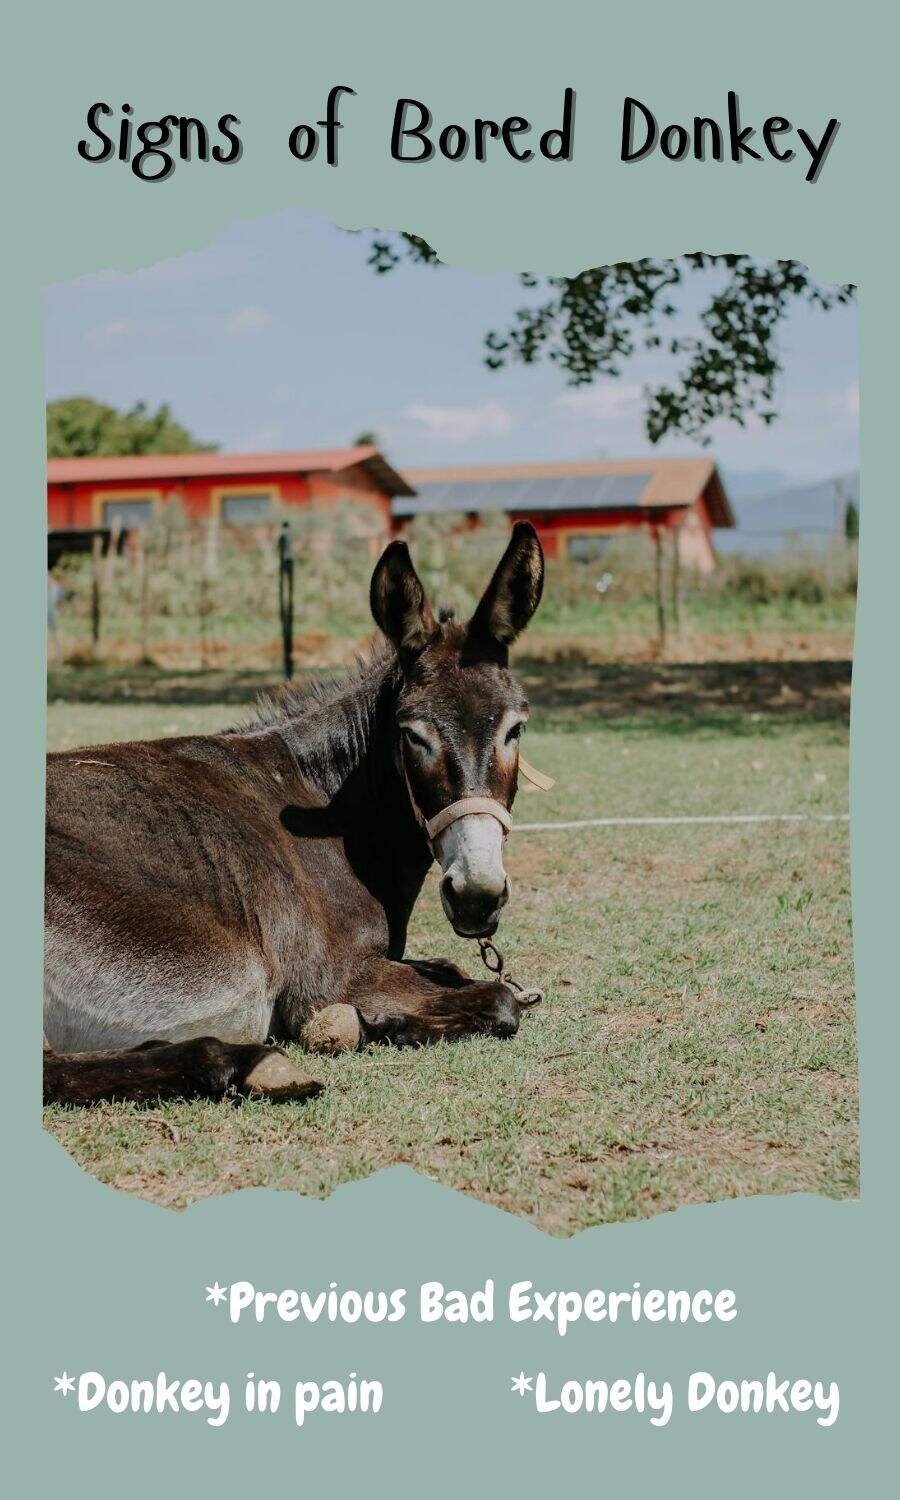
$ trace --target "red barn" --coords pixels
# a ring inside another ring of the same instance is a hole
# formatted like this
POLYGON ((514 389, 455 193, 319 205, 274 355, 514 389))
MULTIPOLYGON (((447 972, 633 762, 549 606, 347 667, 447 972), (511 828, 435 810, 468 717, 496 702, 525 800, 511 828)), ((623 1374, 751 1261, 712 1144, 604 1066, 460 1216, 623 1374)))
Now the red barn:
POLYGON ((349 499, 368 509, 371 534, 386 538, 392 530, 391 501, 396 497, 411 497, 413 491, 374 446, 360 446, 346 449, 295 452, 247 453, 199 453, 60 459, 48 460, 48 520, 52 531, 83 531, 118 527, 129 529, 147 524, 159 508, 177 500, 191 519, 218 517, 224 524, 249 525, 267 520, 275 505, 329 504, 349 499))
POLYGON ((680 561, 707 573, 715 567, 713 527, 734 527, 735 519, 713 459, 691 457, 525 464, 408 470, 406 476, 414 491, 396 495, 391 507, 396 526, 417 515, 454 512, 474 523, 481 512, 500 511, 513 520, 524 519, 533 522, 548 555, 587 561, 601 557, 610 537, 624 530, 641 528, 654 533, 676 531, 680 561))

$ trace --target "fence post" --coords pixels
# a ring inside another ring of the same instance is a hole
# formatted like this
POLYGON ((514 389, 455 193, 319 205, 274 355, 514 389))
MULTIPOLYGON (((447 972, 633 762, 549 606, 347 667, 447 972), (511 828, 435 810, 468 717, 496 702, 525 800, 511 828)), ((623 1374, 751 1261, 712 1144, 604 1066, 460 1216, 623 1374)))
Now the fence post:
POLYGON ((204 566, 208 581, 217 578, 218 569, 219 519, 217 515, 211 515, 206 521, 206 532, 204 566))
POLYGON ((140 665, 150 665, 149 642, 150 592, 151 558, 150 539, 139 528, 135 534, 135 559, 138 577, 140 665))
POLYGON ((202 554, 199 583, 200 651, 201 669, 206 670, 210 665, 208 645, 208 620, 213 608, 212 593, 212 584, 216 569, 217 555, 217 531, 214 518, 209 518, 205 523, 205 531, 201 537, 202 554))
POLYGON ((672 530, 672 562, 671 595, 672 618, 675 635, 680 639, 682 631, 681 561, 680 548, 680 524, 676 524, 672 530))
POLYGON ((658 642, 660 653, 664 652, 666 644, 666 619, 664 595, 664 580, 662 534, 660 526, 656 525, 652 528, 655 553, 655 582, 658 642))
POLYGON ((112 586, 115 559, 118 553, 122 529, 121 522, 114 522, 109 530, 109 534, 104 567, 103 584, 104 590, 108 593, 112 586))
POLYGON ((92 645, 94 649, 99 645, 101 630, 101 566, 103 550, 103 539, 101 535, 95 534, 92 539, 91 617, 91 631, 92 645))
POLYGON ((286 679, 290 680, 294 673, 293 650, 294 580, 294 564, 292 540, 288 521, 283 521, 277 543, 279 566, 279 610, 282 638, 283 660, 283 671, 286 679))

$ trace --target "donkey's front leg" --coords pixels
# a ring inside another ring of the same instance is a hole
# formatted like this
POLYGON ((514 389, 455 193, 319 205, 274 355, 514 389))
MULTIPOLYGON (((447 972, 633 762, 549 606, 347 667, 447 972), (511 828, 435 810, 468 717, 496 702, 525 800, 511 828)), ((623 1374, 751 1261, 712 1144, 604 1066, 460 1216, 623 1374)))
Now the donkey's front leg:
POLYGON ((404 958, 401 963, 432 984, 444 989, 460 989, 483 981, 476 981, 452 960, 445 957, 429 957, 427 958, 404 958))
MULTIPOLYGON (((522 1005, 514 989, 499 981, 471 981, 451 964, 452 976, 441 972, 443 965, 427 961, 417 964, 376 959, 357 972, 345 996, 346 1006, 328 1008, 332 1013, 352 1007, 358 1019, 359 1035, 353 1046, 385 1041, 398 1045, 419 1045, 443 1039, 454 1040, 473 1035, 486 1035, 506 1039, 517 1032, 522 1005), (450 983, 435 982, 438 974, 450 983)), ((305 1045, 316 1048, 315 1016, 304 1034, 305 1045)), ((324 1050, 335 1050, 327 1044, 324 1050)))

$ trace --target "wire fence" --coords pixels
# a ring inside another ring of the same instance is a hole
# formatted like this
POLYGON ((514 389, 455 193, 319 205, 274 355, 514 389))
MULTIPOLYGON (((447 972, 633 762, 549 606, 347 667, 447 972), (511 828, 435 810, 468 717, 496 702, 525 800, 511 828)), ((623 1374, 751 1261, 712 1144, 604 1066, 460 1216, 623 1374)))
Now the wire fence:
MULTIPOLYGON (((166 668, 280 668, 286 656, 286 621, 293 624, 292 653, 297 664, 341 665, 366 645, 373 629, 368 610, 369 578, 385 538, 352 502, 328 507, 277 511, 263 524, 236 526, 189 518, 172 505, 153 523, 86 555, 65 554, 52 570, 57 602, 54 656, 58 662, 146 663, 166 668), (287 545, 290 558, 289 594, 283 565, 287 545)), ((851 622, 856 586, 856 544, 837 537, 824 552, 790 548, 771 558, 725 556, 711 576, 677 569, 682 598, 678 623, 683 629, 748 628, 761 622, 851 622)), ((669 550, 663 558, 663 578, 657 576, 658 557, 648 534, 611 537, 601 553, 581 560, 550 559, 544 602, 534 627, 538 633, 610 638, 623 631, 650 645, 657 637, 659 590, 671 591, 675 571, 669 550)), ((464 618, 474 607, 509 537, 504 517, 486 517, 479 525, 460 527, 458 519, 431 517, 415 520, 407 533, 420 575, 434 603, 450 602, 464 618)))

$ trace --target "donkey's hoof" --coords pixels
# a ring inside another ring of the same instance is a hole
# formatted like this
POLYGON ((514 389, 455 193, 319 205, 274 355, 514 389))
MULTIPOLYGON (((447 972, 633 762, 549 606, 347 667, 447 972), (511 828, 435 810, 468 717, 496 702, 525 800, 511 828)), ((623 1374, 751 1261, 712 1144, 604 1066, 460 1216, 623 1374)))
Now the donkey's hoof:
POLYGON ((321 1092, 324 1085, 301 1072, 282 1051, 274 1050, 268 1052, 257 1062, 246 1076, 242 1091, 252 1095, 274 1101, 302 1100, 313 1097, 321 1092))
POLYGON ((303 1030, 302 1041, 307 1050, 333 1055, 341 1052, 358 1050, 362 1039, 362 1031, 358 1014, 354 1006, 347 1004, 332 1004, 317 1012, 307 1023, 303 1030))

